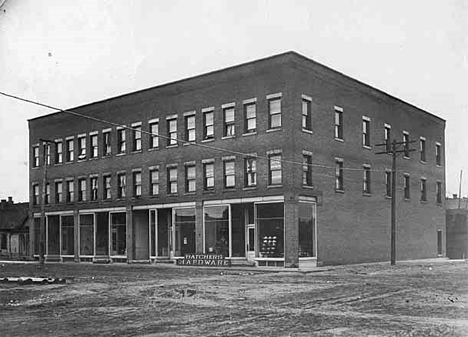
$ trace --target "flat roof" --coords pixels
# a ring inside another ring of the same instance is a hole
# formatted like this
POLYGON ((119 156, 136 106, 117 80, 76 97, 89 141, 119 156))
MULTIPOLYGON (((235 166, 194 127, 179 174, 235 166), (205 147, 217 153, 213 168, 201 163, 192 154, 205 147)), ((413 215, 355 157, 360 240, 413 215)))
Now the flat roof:
MULTIPOLYGON (((294 51, 288 51, 282 53, 273 55, 263 58, 235 65, 201 74, 162 84, 115 96, 66 109, 61 109, 65 111, 69 110, 72 111, 96 104, 102 103, 147 91, 154 90, 181 83, 191 80, 209 76, 215 74, 247 66, 254 64, 266 62, 273 59, 290 56, 294 56, 319 66, 367 88, 374 90, 386 96, 416 109, 440 120, 445 122, 445 119, 420 108, 397 97, 389 94, 381 90, 347 75, 322 64, 294 51)), ((27 121, 32 121, 43 118, 63 112, 62 110, 55 112, 29 119, 27 121)))

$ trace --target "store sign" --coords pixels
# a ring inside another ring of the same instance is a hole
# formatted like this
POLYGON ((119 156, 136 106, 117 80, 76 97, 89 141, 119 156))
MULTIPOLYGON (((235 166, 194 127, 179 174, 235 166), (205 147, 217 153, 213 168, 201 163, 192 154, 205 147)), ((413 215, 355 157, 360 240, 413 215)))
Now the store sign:
POLYGON ((231 267, 231 261, 227 259, 226 260, 224 255, 206 254, 185 254, 184 259, 177 259, 176 262, 177 265, 186 266, 206 266, 231 267))

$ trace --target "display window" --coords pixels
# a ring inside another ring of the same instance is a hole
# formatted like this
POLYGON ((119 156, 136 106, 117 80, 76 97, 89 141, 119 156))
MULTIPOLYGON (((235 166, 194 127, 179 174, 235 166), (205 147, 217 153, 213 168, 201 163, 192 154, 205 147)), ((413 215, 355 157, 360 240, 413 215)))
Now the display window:
POLYGON ((256 217, 258 246, 258 257, 263 258, 284 258, 284 203, 264 203, 256 204, 256 217))

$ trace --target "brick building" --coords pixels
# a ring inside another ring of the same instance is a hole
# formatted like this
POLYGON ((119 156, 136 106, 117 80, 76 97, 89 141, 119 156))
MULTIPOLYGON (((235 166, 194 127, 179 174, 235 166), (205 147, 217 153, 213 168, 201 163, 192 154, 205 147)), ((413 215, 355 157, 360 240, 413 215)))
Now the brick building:
POLYGON ((30 244, 29 239, 30 224, 29 221, 29 203, 25 202, 17 203, 14 202, 12 197, 8 197, 8 200, 4 199, 0 200, 0 259, 27 259, 31 256, 29 249, 30 244))
POLYGON ((391 156, 374 154, 383 149, 374 145, 396 139, 418 149, 399 158, 397 177, 397 259, 431 258, 443 254, 445 224, 444 201, 445 189, 444 120, 374 88, 324 66, 294 52, 282 54, 70 109, 74 113, 92 117, 92 119, 61 112, 29 120, 31 157, 30 182, 30 202, 35 224, 31 232, 34 254, 38 253, 38 240, 44 160, 48 162, 45 201, 47 224, 46 258, 52 259, 84 261, 109 260, 120 262, 173 260, 188 253, 221 253, 238 263, 251 262, 258 265, 277 266, 320 265, 389 260, 390 247, 390 180, 391 156), (40 138, 53 140, 49 145, 40 144, 40 138))

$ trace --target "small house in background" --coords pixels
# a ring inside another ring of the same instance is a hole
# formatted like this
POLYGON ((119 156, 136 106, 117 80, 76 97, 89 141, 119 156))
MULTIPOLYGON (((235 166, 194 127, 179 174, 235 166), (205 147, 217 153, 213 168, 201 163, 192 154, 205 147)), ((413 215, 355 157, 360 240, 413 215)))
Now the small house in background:
POLYGON ((446 230, 447 234, 446 243, 446 253, 448 258, 453 259, 466 259, 468 255, 468 198, 459 198, 455 193, 452 198, 446 198, 446 230))
POLYGON ((29 202, 18 203, 14 203, 12 197, 9 197, 8 200, 3 199, 0 203, 0 259, 27 259, 30 253, 29 246, 29 225, 28 220, 29 202))

